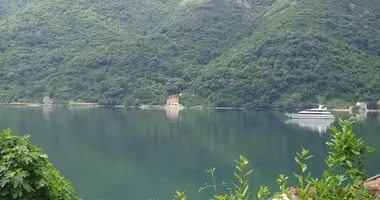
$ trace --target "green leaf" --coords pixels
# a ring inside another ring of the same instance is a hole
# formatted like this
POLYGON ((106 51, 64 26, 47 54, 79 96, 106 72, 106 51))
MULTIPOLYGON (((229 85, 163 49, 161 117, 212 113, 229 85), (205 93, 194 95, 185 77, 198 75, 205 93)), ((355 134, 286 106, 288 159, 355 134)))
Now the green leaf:
POLYGON ((48 155, 46 154, 41 154, 40 157, 43 158, 47 159, 48 157, 48 155))
POLYGON ((249 171, 243 176, 246 177, 254 171, 252 170, 249 171))
POLYGON ((5 177, 10 179, 17 173, 13 171, 9 171, 5 173, 5 177))
POLYGON ((248 183, 245 187, 245 188, 243 192, 243 196, 245 196, 246 195, 249 188, 249 187, 248 183))
POLYGON ((311 155, 305 158, 305 160, 307 160, 315 156, 313 155, 311 155))
POLYGON ((307 169, 307 165, 305 164, 301 164, 302 172, 305 172, 307 169))
POLYGON ((235 188, 237 189, 241 188, 239 186, 234 183, 232 183, 235 188))
POLYGON ((300 175, 297 174, 293 172, 294 176, 298 179, 300 179, 300 175))
POLYGON ((301 164, 298 158, 296 157, 295 156, 295 161, 299 164, 301 164))
POLYGON ((360 152, 353 149, 351 149, 351 152, 355 154, 356 155, 360 155, 360 152))
POLYGON ((351 168, 352 168, 352 162, 348 160, 345 160, 346 164, 351 168))
POLYGON ((375 148, 371 147, 366 147, 366 151, 369 153, 376 151, 375 150, 375 148))
POLYGON ((260 188, 257 194, 258 199, 262 199, 260 198, 265 197, 269 195, 270 193, 268 187, 260 186, 260 188))
POLYGON ((2 164, 0 166, 0 173, 1 173, 7 170, 9 168, 7 167, 2 164))
POLYGON ((248 187, 249 181, 250 180, 246 179, 243 184, 243 188, 248 187))
POLYGON ((342 162, 346 160, 347 159, 346 156, 342 156, 341 158, 340 156, 340 162, 342 162))
POLYGON ((10 182, 10 179, 6 177, 4 177, 0 179, 0 187, 4 187, 6 184, 10 182))
POLYGON ((234 176, 238 179, 241 180, 242 179, 238 173, 234 172, 234 176))
POLYGON ((30 184, 24 182, 22 185, 24 189, 28 192, 31 192, 35 190, 30 186, 32 185, 28 185, 30 184))
POLYGON ((19 172, 14 176, 13 176, 11 180, 13 183, 13 187, 16 188, 22 185, 23 183, 24 178, 30 175, 29 174, 29 173, 25 171, 21 171, 19 172))

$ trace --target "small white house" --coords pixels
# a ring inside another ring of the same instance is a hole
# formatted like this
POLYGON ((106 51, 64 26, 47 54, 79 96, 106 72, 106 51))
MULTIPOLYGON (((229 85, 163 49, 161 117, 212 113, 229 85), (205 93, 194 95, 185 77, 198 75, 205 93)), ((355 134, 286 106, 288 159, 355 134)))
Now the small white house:
POLYGON ((361 109, 359 110, 367 110, 367 104, 363 102, 357 102, 356 105, 357 106, 361 109))
POLYGON ((42 104, 45 105, 50 105, 54 104, 54 100, 50 98, 47 96, 46 95, 43 99, 43 100, 42 104))

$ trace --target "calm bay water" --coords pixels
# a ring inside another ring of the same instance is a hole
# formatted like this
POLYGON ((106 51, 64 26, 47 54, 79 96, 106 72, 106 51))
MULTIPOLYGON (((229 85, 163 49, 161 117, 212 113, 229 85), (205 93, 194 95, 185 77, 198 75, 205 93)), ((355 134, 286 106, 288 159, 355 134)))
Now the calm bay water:
MULTIPOLYGON (((86 200, 118 200, 127 199, 146 200, 150 199, 163 200, 172 199, 176 190, 185 190, 188 194, 189 199, 204 199, 212 195, 211 189, 198 193, 198 189, 211 179, 204 170, 217 167, 216 174, 217 183, 224 181, 230 186, 233 179, 234 161, 240 154, 244 154, 251 162, 251 167, 255 170, 250 180, 255 189, 260 184, 269 186, 272 190, 277 190, 276 179, 279 173, 284 173, 294 179, 291 172, 299 169, 294 160, 295 152, 299 152, 302 146, 310 150, 315 157, 308 163, 312 173, 319 175, 325 167, 324 160, 328 150, 325 143, 329 136, 318 131, 318 127, 312 130, 309 122, 297 122, 289 123, 282 112, 196 110, 184 110, 179 113, 150 110, 150 111, 116 108, 16 108, 0 107, 0 129, 11 128, 15 132, 31 135, 31 140, 47 152, 50 160, 61 173, 72 182, 79 196, 86 200), (309 127, 301 127, 302 124, 309 124, 309 127)), ((354 131, 363 138, 365 142, 378 150, 366 159, 369 175, 380 174, 380 116, 376 114, 368 114, 364 117, 360 115, 354 131)), ((349 118, 349 114, 336 114, 345 119, 349 118)))

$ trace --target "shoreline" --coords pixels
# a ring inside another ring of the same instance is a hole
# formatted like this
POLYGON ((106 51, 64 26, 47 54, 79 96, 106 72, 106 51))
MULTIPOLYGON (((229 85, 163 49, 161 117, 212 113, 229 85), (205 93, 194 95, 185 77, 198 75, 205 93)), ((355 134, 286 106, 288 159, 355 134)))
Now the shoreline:
POLYGON ((153 110, 157 110, 176 109, 185 109, 202 110, 243 110, 247 108, 239 107, 221 107, 203 106, 190 106, 186 107, 186 106, 173 107, 169 107, 158 105, 142 105, 140 106, 123 106, 121 107, 130 108, 136 108, 148 110, 150 109, 153 110))
MULTIPOLYGON (((72 107, 76 106, 81 107, 108 107, 105 105, 103 105, 95 103, 77 102, 70 102, 66 104, 59 104, 45 105, 38 103, 29 103, 17 102, 13 102, 11 103, 0 103, 0 106, 20 107, 72 107)), ((112 107, 116 107, 119 105, 116 105, 112 107)), ((123 105, 122 107, 124 107, 123 105)))
MULTIPOLYGON (((61 104, 45 105, 38 103, 29 103, 17 102, 14 102, 10 103, 0 103, 0 106, 13 107, 68 107, 89 108, 108 108, 106 107, 113 108, 136 108, 146 110, 163 110, 168 109, 164 106, 158 105, 148 105, 134 106, 112 105, 104 105, 95 103, 83 102, 69 102, 65 104, 61 104)), ((178 109, 184 109, 205 110, 243 110, 247 108, 239 107, 222 107, 200 106, 190 106, 188 107, 178 107, 178 109)), ((173 109, 177 109, 177 107, 173 107, 173 109)))
MULTIPOLYGON (((60 104, 46 105, 45 105, 38 103, 26 103, 20 102, 4 103, 0 103, 0 106, 19 107, 68 107, 89 108, 136 108, 146 110, 163 110, 167 109, 166 106, 158 105, 147 105, 135 106, 113 105, 104 105, 96 103, 84 102, 80 102, 68 101, 70 102, 60 104)), ((173 109, 179 109, 208 110, 247 110, 247 108, 241 107, 222 107, 214 106, 216 107, 210 106, 191 106, 187 107, 173 107, 173 109)), ((331 108, 333 109, 328 109, 329 111, 336 112, 354 112, 350 109, 346 108, 331 108)), ((366 112, 375 113, 380 113, 380 110, 366 110, 362 112, 366 112)), ((282 110, 284 109, 269 108, 265 110, 282 110)), ((260 109, 252 109, 255 110, 262 110, 260 109)))
MULTIPOLYGON (((353 110, 347 109, 328 109, 329 111, 336 112, 355 112, 353 110)), ((357 111, 360 112, 371 112, 375 113, 380 112, 380 110, 365 110, 363 111, 357 111)))
POLYGON ((41 105, 37 103, 24 103, 18 102, 14 102, 12 103, 0 103, 0 106, 4 106, 19 107, 38 107, 41 105))
POLYGON ((338 112, 349 112, 353 110, 343 108, 341 109, 335 108, 333 109, 328 109, 329 111, 338 112))

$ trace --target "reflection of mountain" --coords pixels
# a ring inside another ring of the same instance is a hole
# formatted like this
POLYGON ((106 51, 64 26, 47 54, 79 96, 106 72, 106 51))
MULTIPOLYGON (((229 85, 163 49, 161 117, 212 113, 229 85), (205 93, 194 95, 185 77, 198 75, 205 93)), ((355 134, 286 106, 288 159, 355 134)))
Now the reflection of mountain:
POLYGON ((300 126, 301 127, 307 128, 313 131, 319 132, 321 134, 326 133, 330 125, 332 125, 335 120, 336 119, 291 119, 284 122, 287 124, 296 124, 300 126))

